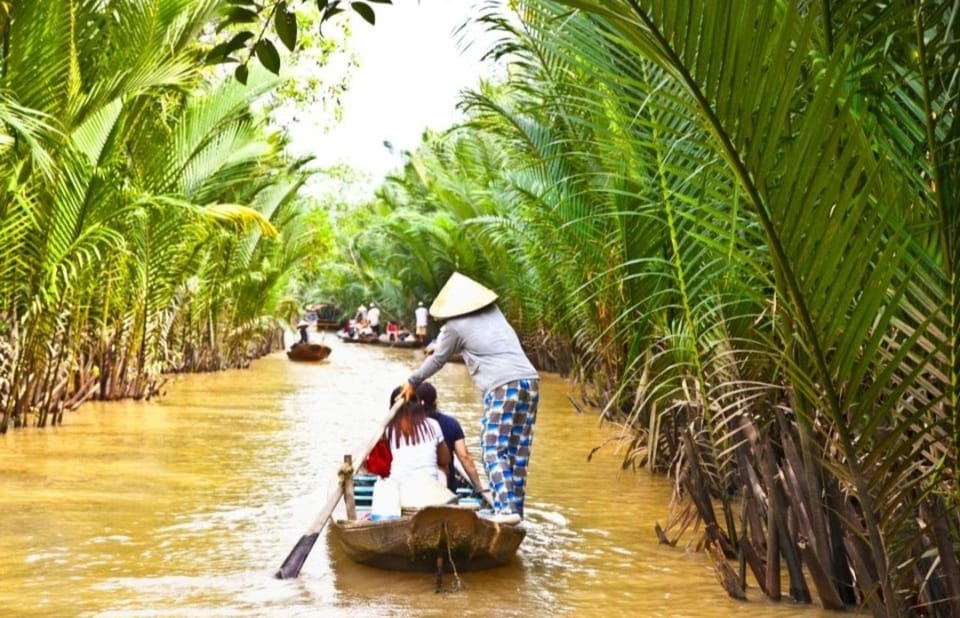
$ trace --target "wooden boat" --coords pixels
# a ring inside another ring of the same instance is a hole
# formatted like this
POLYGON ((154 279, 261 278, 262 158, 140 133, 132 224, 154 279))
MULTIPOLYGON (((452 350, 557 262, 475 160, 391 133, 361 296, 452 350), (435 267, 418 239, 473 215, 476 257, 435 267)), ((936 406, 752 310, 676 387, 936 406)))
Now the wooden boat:
POLYGON ((406 348, 418 348, 423 347, 421 343, 415 339, 407 340, 400 340, 390 341, 385 334, 377 335, 366 335, 356 338, 352 338, 341 331, 336 334, 346 343, 355 343, 374 344, 383 347, 406 348))
POLYGON ((342 321, 340 314, 340 310, 334 304, 325 302, 311 304, 307 306, 306 310, 314 315, 307 319, 312 322, 318 331, 325 330, 335 330, 339 328, 342 321))
POLYGON ((514 556, 526 533, 521 526, 495 523, 480 517, 476 511, 462 506, 427 506, 397 520, 380 521, 360 520, 341 520, 332 522, 331 530, 345 552, 354 562, 388 570, 434 572, 440 563, 448 570, 465 571, 486 569, 503 565, 514 556))
POLYGON ((306 344, 298 342, 287 351, 287 355, 290 360, 297 361, 321 361, 327 358, 331 352, 331 348, 325 345, 312 343, 306 344))
POLYGON ((405 348, 409 348, 413 349, 422 347, 423 344, 415 339, 409 340, 397 340, 393 341, 385 340, 381 337, 378 341, 380 345, 384 347, 405 348))
POLYGON ((470 489, 458 490, 459 504, 431 506, 412 511, 405 510, 401 519, 374 521, 367 518, 372 500, 373 483, 377 477, 359 473, 353 480, 353 491, 347 493, 347 500, 355 505, 353 509, 348 506, 347 512, 361 514, 359 519, 335 519, 331 521, 331 532, 350 559, 359 563, 383 569, 403 571, 436 572, 439 566, 449 572, 480 570, 500 566, 512 559, 526 534, 526 530, 519 525, 501 524, 485 519, 478 513, 479 501, 467 497, 470 489))
POLYGON ((377 335, 373 334, 369 335, 359 336, 355 338, 341 330, 336 333, 337 336, 342 342, 347 343, 374 344, 378 344, 379 343, 377 335))

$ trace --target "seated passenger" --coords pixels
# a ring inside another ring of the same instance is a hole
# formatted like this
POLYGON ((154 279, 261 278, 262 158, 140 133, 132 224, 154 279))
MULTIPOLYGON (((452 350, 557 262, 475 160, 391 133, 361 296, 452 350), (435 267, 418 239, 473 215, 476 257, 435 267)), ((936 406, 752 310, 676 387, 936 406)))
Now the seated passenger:
POLYGON ((364 339, 374 337, 375 333, 370 324, 367 320, 362 320, 359 324, 356 331, 355 335, 352 337, 355 339, 364 339))
POLYGON ((385 435, 392 457, 389 477, 399 482, 401 506, 405 508, 418 508, 434 504, 445 504, 456 496, 446 488, 446 474, 451 458, 451 453, 445 442, 439 423, 428 416, 419 401, 415 399, 404 403, 387 425, 385 435))
POLYGON ((387 322, 386 330, 387 338, 388 342, 395 342, 399 340, 400 327, 395 321, 391 320, 387 322))
MULTIPOLYGON (((462 427, 457 419, 438 410, 436 389, 430 382, 424 381, 416 388, 416 395, 428 417, 437 421, 440 427, 448 448, 459 461, 470 482, 471 487, 478 495, 484 489, 475 465, 466 446, 465 437, 462 427)), ((454 493, 458 487, 458 481, 455 477, 455 467, 452 456, 447 471, 447 488, 454 493)))

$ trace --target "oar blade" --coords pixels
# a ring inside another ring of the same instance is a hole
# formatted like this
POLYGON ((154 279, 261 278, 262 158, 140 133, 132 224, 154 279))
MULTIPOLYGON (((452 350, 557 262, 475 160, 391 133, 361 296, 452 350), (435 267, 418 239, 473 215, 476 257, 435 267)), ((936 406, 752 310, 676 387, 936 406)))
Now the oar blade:
POLYGON ((297 578, 303 565, 311 551, 319 535, 319 531, 315 533, 303 535, 287 557, 275 575, 277 579, 297 578))

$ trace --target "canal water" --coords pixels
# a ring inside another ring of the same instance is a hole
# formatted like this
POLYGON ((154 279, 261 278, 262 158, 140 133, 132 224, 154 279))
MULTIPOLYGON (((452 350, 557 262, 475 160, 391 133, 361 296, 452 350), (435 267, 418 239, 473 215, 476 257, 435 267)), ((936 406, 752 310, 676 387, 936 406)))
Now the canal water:
MULTIPOLYGON (((167 384, 165 397, 148 402, 92 403, 67 416, 60 427, 11 431, 0 439, 0 616, 158 617, 163 616, 571 616, 808 617, 829 615, 815 607, 768 603, 754 587, 746 604, 728 599, 702 553, 657 544, 653 524, 665 522, 671 482, 644 472, 620 472, 614 445, 602 449, 588 462, 589 452, 617 435, 615 428, 599 426, 597 415, 578 412, 568 399, 572 386, 555 375, 545 375, 528 480, 526 538, 514 562, 502 568, 461 574, 461 590, 437 595, 431 575, 382 571, 352 563, 326 534, 321 535, 297 580, 277 581, 272 575, 316 516, 343 457, 370 437, 387 408, 389 393, 422 361, 421 352, 342 343, 326 337, 333 354, 322 364, 295 364, 279 354, 255 361, 250 369, 180 377, 167 384)), ((479 397, 462 365, 448 365, 435 376, 439 407, 461 419, 474 457, 478 459, 479 397)))

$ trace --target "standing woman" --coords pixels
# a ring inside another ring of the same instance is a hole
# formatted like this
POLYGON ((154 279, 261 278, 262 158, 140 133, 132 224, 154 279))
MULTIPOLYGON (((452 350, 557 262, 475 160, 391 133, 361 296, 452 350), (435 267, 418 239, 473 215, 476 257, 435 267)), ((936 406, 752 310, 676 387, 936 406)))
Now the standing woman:
POLYGON ((455 271, 448 280, 430 307, 430 315, 447 322, 438 338, 434 352, 409 378, 403 389, 405 399, 414 399, 416 387, 435 373, 455 354, 460 353, 475 384, 482 394, 483 412, 481 431, 481 445, 483 465, 487 473, 493 497, 494 513, 491 519, 503 523, 517 523, 522 519, 527 469, 539 397, 539 376, 525 354, 515 332, 496 305, 497 294, 479 283, 455 271))

